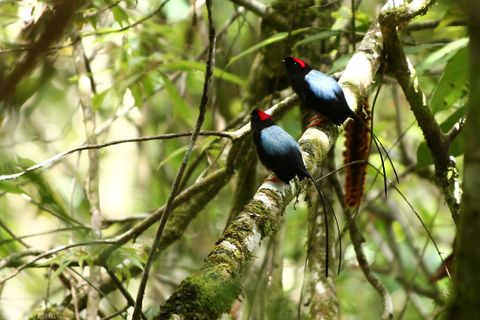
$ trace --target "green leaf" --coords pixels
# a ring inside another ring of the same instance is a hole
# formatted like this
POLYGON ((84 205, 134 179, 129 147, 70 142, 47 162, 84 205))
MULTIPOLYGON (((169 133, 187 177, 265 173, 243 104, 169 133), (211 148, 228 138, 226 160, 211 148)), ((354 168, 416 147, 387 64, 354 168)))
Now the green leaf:
POLYGON ((411 46, 407 46, 404 48, 405 54, 410 55, 418 53, 424 51, 437 48, 439 47, 443 47, 445 45, 443 44, 434 43, 430 44, 420 44, 411 46))
POLYGON ((143 270, 143 264, 146 260, 146 254, 139 249, 137 245, 130 246, 126 245, 118 247, 109 254, 106 263, 107 267, 111 270, 114 270, 115 274, 122 280, 127 283, 128 283, 132 275, 133 266, 139 268, 137 269, 143 270))
POLYGON ((449 8, 441 19, 439 24, 434 30, 435 33, 444 31, 446 27, 447 27, 453 22, 464 21, 465 19, 465 13, 462 7, 461 6, 453 5, 453 6, 449 8))
POLYGON ((133 246, 126 245, 124 246, 119 246, 116 250, 112 251, 108 258, 106 262, 107 266, 114 270, 118 266, 123 264, 123 265, 127 264, 136 266, 141 269, 143 269, 143 262, 141 258, 145 258, 144 253, 139 250, 133 246))
POLYGON ((85 250, 81 249, 71 249, 73 250, 68 250, 52 259, 52 262, 58 263, 58 269, 57 267, 52 275, 53 279, 66 269, 69 265, 76 262, 79 266, 83 266, 86 261, 91 261, 91 257, 89 255, 85 250))
POLYGON ((188 146, 184 146, 180 148, 169 154, 169 156, 162 161, 156 168, 156 170, 159 170, 161 167, 174 158, 180 155, 181 155, 187 150, 188 146))
POLYGON ((416 65, 417 72, 421 72, 430 68, 434 65, 437 65, 445 62, 449 60, 461 49, 467 46, 469 42, 469 39, 465 37, 458 40, 452 42, 446 45, 440 49, 436 51, 431 54, 425 59, 416 65))
POLYGON ((0 184, 0 190, 1 190, 8 193, 21 194, 25 192, 13 181, 1 181, 0 184))
MULTIPOLYGON (((241 53, 231 58, 228 63, 226 67, 234 63, 241 58, 271 44, 281 41, 285 39, 289 36, 289 32, 280 32, 258 43, 247 49, 241 53)), ((302 29, 298 29, 291 32, 291 35, 296 35, 307 31, 311 29, 309 28, 300 28, 302 29)))
MULTIPOLYGON (((25 174, 21 179, 22 185, 24 188, 24 193, 30 197, 33 201, 32 203, 36 205, 45 212, 53 215, 69 226, 78 225, 83 225, 78 221, 71 217, 64 199, 54 186, 53 187, 45 175, 39 172, 33 171, 25 174)), ((32 160, 17 156, 18 165, 24 170, 34 164, 32 160)))
POLYGON ((109 91, 109 89, 106 90, 102 92, 98 93, 97 93, 93 96, 92 101, 93 108, 98 111, 101 107, 105 98, 109 91))
POLYGON ((174 113, 179 115, 182 119, 189 123, 193 123, 192 109, 185 101, 177 90, 175 86, 169 79, 167 76, 161 73, 160 75, 163 80, 165 88, 173 105, 174 109, 174 113))
MULTIPOLYGON (((160 71, 176 71, 180 70, 187 71, 200 71, 205 72, 205 64, 201 62, 196 61, 184 60, 179 61, 170 63, 163 64, 159 67, 160 71)), ((246 86, 246 81, 239 77, 234 74, 228 72, 218 68, 214 68, 213 72, 213 76, 233 83, 242 86, 246 86)))
POLYGON ((434 113, 441 111, 450 107, 457 101, 462 98, 466 98, 468 90, 469 66, 469 59, 468 48, 464 47, 457 52, 448 62, 432 94, 430 101, 430 106, 434 113))
POLYGON ((128 24, 129 19, 129 15, 126 13, 124 9, 123 9, 119 6, 114 6, 112 9, 112 13, 115 20, 121 27, 123 27, 128 24))
POLYGON ((326 30, 328 31, 323 31, 306 37, 299 41, 294 44, 294 48, 295 48, 301 45, 315 41, 317 41, 336 36, 340 35, 342 32, 339 30, 326 30))

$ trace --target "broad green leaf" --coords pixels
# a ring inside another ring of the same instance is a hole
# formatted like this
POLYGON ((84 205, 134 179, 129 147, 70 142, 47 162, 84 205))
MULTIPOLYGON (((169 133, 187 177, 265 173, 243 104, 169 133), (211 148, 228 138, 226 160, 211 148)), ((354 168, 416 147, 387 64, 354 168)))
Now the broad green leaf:
MULTIPOLYGON (((183 60, 178 61, 170 63, 163 64, 159 67, 160 71, 178 70, 189 71, 197 70, 200 71, 205 72, 205 63, 197 61, 183 60)), ((218 68, 214 68, 213 75, 214 77, 219 78, 223 80, 228 81, 241 86, 246 86, 246 81, 239 77, 234 74, 228 72, 218 68)))
POLYGON ((182 119, 188 123, 192 123, 193 121, 192 113, 193 109, 189 106, 181 96, 174 84, 171 82, 167 76, 161 73, 160 75, 164 82, 164 87, 168 94, 173 106, 174 110, 174 114, 178 114, 182 119))
POLYGON ((465 13, 462 7, 461 6, 453 5, 453 6, 449 8, 441 19, 439 25, 435 28, 434 32, 437 33, 437 32, 441 32, 453 22, 461 21, 465 19, 465 13))
POLYGON ((103 92, 97 93, 93 96, 92 101, 93 108, 98 111, 99 110, 100 110, 104 100, 109 91, 109 89, 105 90, 103 92))
MULTIPOLYGON (((247 49, 241 53, 231 58, 228 63, 226 67, 234 63, 241 58, 258 50, 262 48, 285 39, 289 36, 289 32, 280 32, 260 42, 247 49)), ((291 32, 291 35, 296 35, 307 31, 311 29, 309 28, 300 28, 302 29, 298 29, 291 32)))
POLYGON ((304 44, 325 39, 331 37, 340 35, 342 32, 339 30, 326 30, 328 31, 323 31, 306 37, 299 41, 294 44, 294 48, 304 44))
POLYGON ((111 10, 114 18, 117 23, 122 27, 123 27, 126 25, 128 25, 129 15, 125 12, 124 8, 123 10, 120 6, 114 6, 111 10))
MULTIPOLYGON (((68 210, 68 206, 62 196, 50 183, 43 173, 35 171, 26 174, 21 178, 23 189, 25 194, 32 198, 34 204, 44 211, 53 215, 69 226, 76 225, 83 225, 75 219, 71 217, 68 210)), ((17 157, 18 164, 23 170, 33 165, 33 161, 27 158, 17 157)))
POLYGON ((469 63, 468 47, 464 47, 457 52, 448 62, 434 90, 430 100, 430 106, 434 113, 449 108, 457 101, 463 97, 466 97, 468 91, 469 63))
MULTIPOLYGON (((419 146, 417 150, 417 168, 419 168, 433 164, 433 159, 430 150, 424 140, 419 146)), ((460 118, 465 117, 466 107, 462 105, 462 107, 458 109, 439 126, 444 132, 449 130, 460 118)), ((457 136, 450 147, 449 153, 453 156, 458 156, 464 154, 464 141, 463 132, 458 136, 457 136)))
POLYGON ((21 194, 25 192, 13 181, 1 181, 0 184, 0 190, 7 193, 21 194))
POLYGON ((169 154, 169 156, 162 161, 156 168, 156 170, 158 170, 164 165, 168 162, 176 157, 184 154, 188 147, 189 146, 184 146, 180 148, 169 154))
POLYGON ((120 265, 130 264, 135 266, 139 268, 139 269, 143 269, 143 263, 142 258, 145 259, 144 253, 132 246, 125 245, 119 247, 115 250, 111 252, 107 259, 106 263, 111 269, 115 269, 120 265))
POLYGON ((443 63, 447 61, 451 58, 461 49, 467 46, 469 41, 468 38, 461 38, 446 45, 440 49, 436 51, 431 54, 418 64, 416 66, 417 72, 420 72, 430 68, 434 65, 438 65, 439 63, 443 63))
POLYGON ((431 44, 422 44, 411 46, 406 46, 405 45, 404 50, 407 55, 410 55, 427 50, 438 48, 444 46, 444 44, 433 43, 431 44))
POLYGON ((200 148, 199 153, 202 153, 207 150, 210 149, 213 144, 219 140, 219 137, 209 136, 211 137, 206 137, 200 144, 200 148))

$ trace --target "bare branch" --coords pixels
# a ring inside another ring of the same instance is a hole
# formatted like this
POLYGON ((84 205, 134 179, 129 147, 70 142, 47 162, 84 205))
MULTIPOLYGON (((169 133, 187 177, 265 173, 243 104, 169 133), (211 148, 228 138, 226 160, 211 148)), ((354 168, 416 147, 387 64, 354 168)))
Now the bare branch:
POLYGON ((173 209, 173 202, 176 195, 189 159, 204 121, 207 109, 208 95, 212 80, 213 70, 215 63, 215 47, 216 43, 215 34, 215 29, 212 16, 212 0, 206 0, 207 14, 208 18, 209 40, 209 47, 202 98, 199 107, 199 113, 194 130, 191 136, 188 148, 178 171, 165 207, 165 210, 160 219, 160 223, 158 228, 143 272, 138 290, 132 319, 137 319, 142 311, 142 303, 151 265, 152 265, 161 238, 168 219, 173 209))
MULTIPOLYGON (((94 144, 92 145, 88 144, 71 149, 60 153, 50 158, 31 166, 23 171, 17 173, 4 175, 0 175, 0 181, 14 180, 39 169, 53 166, 68 156, 74 153, 86 150, 93 150, 102 149, 110 146, 127 143, 151 141, 156 140, 166 140, 181 137, 190 137, 193 132, 186 132, 184 133, 170 133, 151 136, 116 140, 100 144, 94 144)), ((233 139, 234 133, 210 131, 203 131, 198 133, 201 136, 215 136, 233 139)))

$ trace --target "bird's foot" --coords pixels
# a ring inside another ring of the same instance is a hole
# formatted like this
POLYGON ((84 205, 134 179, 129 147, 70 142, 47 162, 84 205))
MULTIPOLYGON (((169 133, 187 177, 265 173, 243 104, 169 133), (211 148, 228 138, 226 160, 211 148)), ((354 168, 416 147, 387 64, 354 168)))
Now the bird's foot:
POLYGON ((325 123, 327 120, 328 119, 321 115, 315 115, 309 119, 309 124, 304 128, 307 129, 311 127, 319 126, 325 123))
POLYGON ((265 182, 269 182, 270 181, 276 183, 283 183, 283 181, 282 181, 276 176, 275 175, 271 175, 270 177, 265 180, 265 182))

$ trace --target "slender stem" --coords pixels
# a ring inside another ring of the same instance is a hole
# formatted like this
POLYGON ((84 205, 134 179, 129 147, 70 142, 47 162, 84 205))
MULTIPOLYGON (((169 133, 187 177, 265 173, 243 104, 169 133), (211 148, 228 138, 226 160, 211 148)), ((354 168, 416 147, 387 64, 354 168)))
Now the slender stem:
POLYGON ((170 195, 167 201, 165 210, 161 217, 159 226, 156 233, 154 241, 143 272, 138 290, 132 319, 138 319, 141 312, 143 298, 150 269, 154 259, 157 248, 169 217, 173 209, 173 202, 176 195, 189 159, 197 139, 207 111, 208 94, 211 83, 215 61, 215 29, 213 24, 212 11, 212 0, 207 0, 206 3, 208 19, 209 37, 209 47, 203 91, 199 109, 199 113, 194 131, 191 136, 188 149, 185 153, 182 163, 178 171, 173 184, 170 195))

